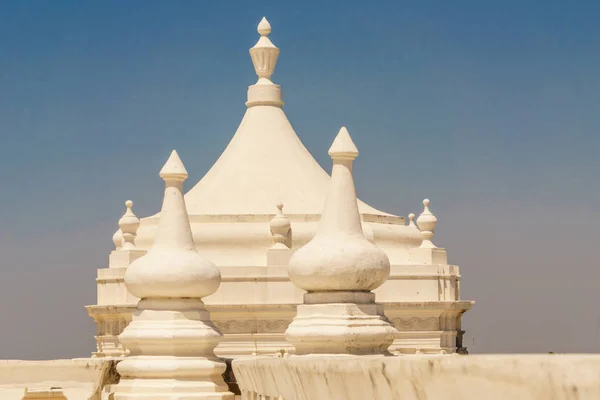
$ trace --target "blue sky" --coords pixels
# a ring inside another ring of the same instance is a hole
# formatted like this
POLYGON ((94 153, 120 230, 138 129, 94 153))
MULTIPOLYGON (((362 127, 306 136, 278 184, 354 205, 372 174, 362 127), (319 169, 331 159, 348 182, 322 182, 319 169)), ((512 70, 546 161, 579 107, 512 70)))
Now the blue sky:
POLYGON ((93 348, 94 328, 82 306, 95 303, 95 270, 107 266, 112 235, 126 199, 131 198, 140 217, 156 212, 161 204, 161 184, 156 175, 172 148, 176 148, 190 173, 187 188, 196 183, 215 161, 235 131, 243 115, 246 88, 256 80, 247 50, 257 41, 256 26, 264 14, 274 27, 270 38, 282 51, 273 80, 283 86, 286 115, 313 156, 329 170, 328 148, 341 125, 346 125, 361 153, 355 172, 358 196, 378 208, 401 215, 420 211, 422 198, 429 197, 440 221, 434 242, 448 248, 450 261, 461 266, 463 298, 478 302, 465 317, 467 344, 473 352, 588 352, 600 350, 597 283, 600 279, 598 256, 600 120, 600 3, 588 1, 420 2, 244 2, 156 1, 50 2, 14 0, 0 3, 0 255, 0 314, 5 322, 0 338, 0 358, 48 358, 84 356, 93 348))

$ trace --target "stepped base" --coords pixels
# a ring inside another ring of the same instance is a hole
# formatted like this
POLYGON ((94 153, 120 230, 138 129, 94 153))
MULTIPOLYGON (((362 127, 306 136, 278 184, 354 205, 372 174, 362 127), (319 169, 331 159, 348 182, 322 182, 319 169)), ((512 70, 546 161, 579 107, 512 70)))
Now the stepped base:
POLYGON ((331 304, 303 304, 297 306, 297 315, 288 328, 285 334, 286 339, 295 346, 295 354, 299 355, 308 354, 353 354, 357 355, 370 354, 385 354, 399 332, 389 323, 383 312, 383 306, 379 304, 335 303, 331 304))
POLYGON ((119 382, 115 396, 115 400, 234 400, 234 395, 228 389, 227 385, 218 385, 214 383, 202 381, 187 381, 179 379, 126 379, 119 382))
POLYGON ((200 299, 157 298, 141 299, 133 315, 133 320, 119 337, 125 347, 129 349, 131 355, 118 364, 117 370, 122 377, 114 393, 115 400, 209 400, 233 400, 233 394, 229 392, 222 376, 226 368, 225 363, 218 361, 214 355, 214 349, 221 338, 221 334, 210 321, 210 316, 200 299))

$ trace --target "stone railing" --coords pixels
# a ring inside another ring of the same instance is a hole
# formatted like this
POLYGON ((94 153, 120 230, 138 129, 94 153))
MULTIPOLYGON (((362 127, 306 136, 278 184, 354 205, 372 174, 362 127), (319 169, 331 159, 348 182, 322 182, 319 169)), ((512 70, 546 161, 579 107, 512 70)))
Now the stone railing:
POLYGON ((34 361, 10 360, 0 360, 0 400, 38 399, 43 400, 49 399, 64 400, 103 400, 108 399, 113 387, 119 380, 115 367, 116 361, 104 359, 72 359, 68 360, 34 361))
POLYGON ((590 355, 553 355, 401 356, 390 357, 374 356, 313 356, 309 355, 278 358, 256 357, 233 360, 233 369, 244 400, 363 400, 367 399, 388 400, 398 399, 413 400, 504 400, 508 399, 531 400, 565 400, 600 399, 600 356, 590 355))

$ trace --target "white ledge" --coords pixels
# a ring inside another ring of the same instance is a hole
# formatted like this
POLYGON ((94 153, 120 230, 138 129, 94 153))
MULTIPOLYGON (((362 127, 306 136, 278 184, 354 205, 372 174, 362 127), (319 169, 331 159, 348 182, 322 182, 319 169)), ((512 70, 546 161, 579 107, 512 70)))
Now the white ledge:
POLYGON ((264 398, 252 396, 264 396, 275 399, 296 400, 318 399, 323 400, 362 400, 366 399, 389 400, 395 399, 446 400, 504 400, 508 399, 531 400, 561 399, 565 400, 600 399, 600 356, 592 355, 488 355, 466 356, 451 355, 431 356, 384 356, 295 356, 279 358, 270 357, 241 358, 233 361, 233 368, 243 399, 264 398))

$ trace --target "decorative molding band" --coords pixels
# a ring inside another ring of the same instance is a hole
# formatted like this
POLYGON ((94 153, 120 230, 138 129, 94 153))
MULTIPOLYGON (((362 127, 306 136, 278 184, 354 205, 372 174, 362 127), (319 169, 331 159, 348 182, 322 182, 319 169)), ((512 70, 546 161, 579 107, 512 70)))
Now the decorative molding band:
POLYGON ((431 316, 433 317, 419 318, 421 317, 394 318, 389 319, 397 329, 401 331, 438 331, 440 326, 439 322, 439 318, 431 316))
POLYGON ((284 333, 288 326, 291 322, 292 318, 287 319, 281 319, 277 320, 263 319, 259 320, 253 319, 241 320, 237 319, 227 320, 213 320, 214 325, 224 334, 247 334, 270 333, 284 333))
MULTIPOLYGON (((222 222, 227 223, 236 222, 269 222, 276 214, 214 214, 212 215, 190 215, 190 223, 217 223, 222 222)), ((403 216, 387 215, 380 215, 365 213, 360 213, 362 222, 369 222, 393 225, 405 225, 405 219, 403 216)), ((292 222, 319 222, 321 214, 286 214, 286 217, 292 222)), ((156 226, 159 219, 157 215, 141 219, 146 226, 156 226)))

